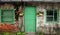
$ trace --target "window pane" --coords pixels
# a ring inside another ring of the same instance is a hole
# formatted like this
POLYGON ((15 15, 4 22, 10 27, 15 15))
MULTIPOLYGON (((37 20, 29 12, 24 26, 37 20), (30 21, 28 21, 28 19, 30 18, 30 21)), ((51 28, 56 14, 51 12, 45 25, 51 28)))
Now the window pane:
POLYGON ((55 10, 54 13, 54 21, 57 21, 57 10, 55 10))
POLYGON ((53 21, 53 17, 47 17, 47 21, 53 21))
POLYGON ((47 10, 47 15, 53 15, 53 10, 47 10))
POLYGON ((47 10, 47 21, 53 21, 53 10, 47 10))

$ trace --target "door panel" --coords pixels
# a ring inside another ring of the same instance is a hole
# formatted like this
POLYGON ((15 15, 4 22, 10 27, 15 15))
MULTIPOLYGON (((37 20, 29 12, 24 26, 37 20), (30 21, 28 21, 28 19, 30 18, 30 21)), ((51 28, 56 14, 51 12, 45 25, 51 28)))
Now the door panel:
POLYGON ((36 30, 36 7, 32 7, 28 6, 30 7, 25 7, 24 12, 24 24, 25 32, 35 32, 36 30))

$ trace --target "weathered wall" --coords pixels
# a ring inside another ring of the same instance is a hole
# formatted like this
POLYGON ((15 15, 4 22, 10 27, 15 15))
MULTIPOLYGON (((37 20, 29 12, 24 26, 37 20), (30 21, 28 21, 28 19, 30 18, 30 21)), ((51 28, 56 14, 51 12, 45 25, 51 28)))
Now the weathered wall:
MULTIPOLYGON (((36 18, 36 32, 40 32, 43 31, 44 33, 49 33, 49 30, 53 31, 53 27, 56 27, 56 24, 58 24, 60 28, 60 4, 59 3, 39 3, 36 5, 36 9, 38 13, 40 11, 44 13, 43 16, 40 16, 38 17, 38 16, 36 16, 37 18, 36 18), (54 8, 54 9, 59 9, 58 13, 59 12, 59 17, 58 17, 59 18, 58 20, 59 20, 59 22, 58 23, 53 22, 53 23, 51 22, 51 23, 48 23, 46 22, 46 16, 45 15, 46 15, 45 13, 46 13, 46 9, 51 9, 51 8, 54 8), (51 29, 50 29, 51 26, 51 29)), ((20 18, 21 20, 19 22, 22 23, 22 21, 24 21, 24 20, 22 20, 23 18, 22 19, 20 18), (21 20, 22 20, 22 21, 21 20)), ((21 30, 24 31, 24 29, 21 30)), ((23 26, 24 27, 24 26, 23 26)))
POLYGON ((37 7, 37 12, 42 11, 40 12, 44 12, 44 15, 39 17, 37 17, 37 27, 36 28, 37 32, 44 31, 42 32, 49 33, 49 28, 50 30, 49 26, 50 28, 51 26, 51 31, 53 31, 53 27, 57 26, 55 25, 58 24, 59 24, 60 27, 60 5, 56 3, 54 4, 50 4, 46 3, 48 4, 39 4, 37 7), (59 9, 58 13, 59 11, 59 18, 58 16, 59 20, 58 18, 59 22, 58 23, 53 22, 52 24, 52 22, 48 23, 46 22, 46 18, 45 14, 46 16, 45 12, 46 14, 46 9, 51 9, 53 7, 55 9, 59 9))

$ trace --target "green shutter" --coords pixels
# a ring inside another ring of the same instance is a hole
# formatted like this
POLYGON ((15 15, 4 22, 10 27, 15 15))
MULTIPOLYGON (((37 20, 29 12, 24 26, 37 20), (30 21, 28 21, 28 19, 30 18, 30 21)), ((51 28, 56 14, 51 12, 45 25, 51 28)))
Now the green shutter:
POLYGON ((25 7, 24 12, 24 24, 25 32, 36 32, 36 7, 32 7, 28 6, 29 7, 25 7))
POLYGON ((15 17, 15 10, 13 9, 1 9, 0 12, 0 20, 1 18, 0 22, 3 23, 14 23, 15 19, 14 21, 15 17))

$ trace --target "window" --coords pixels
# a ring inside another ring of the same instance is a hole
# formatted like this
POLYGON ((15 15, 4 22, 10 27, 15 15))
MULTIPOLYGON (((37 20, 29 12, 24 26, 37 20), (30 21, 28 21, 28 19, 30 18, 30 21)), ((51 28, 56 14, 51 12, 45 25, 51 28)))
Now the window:
POLYGON ((47 10, 46 13, 46 17, 47 21, 57 21, 58 17, 57 18, 58 14, 57 10, 47 10))

